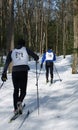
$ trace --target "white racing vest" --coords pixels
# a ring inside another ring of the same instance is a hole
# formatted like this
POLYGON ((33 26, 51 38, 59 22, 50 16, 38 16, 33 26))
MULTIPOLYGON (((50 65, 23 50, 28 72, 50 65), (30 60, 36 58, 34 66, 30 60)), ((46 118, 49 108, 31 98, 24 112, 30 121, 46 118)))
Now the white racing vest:
POLYGON ((28 63, 28 55, 25 47, 23 47, 19 49, 15 49, 13 50, 11 55, 13 63, 13 66, 23 65, 27 65, 28 63))
POLYGON ((53 55, 54 57, 53 52, 48 53, 50 52, 46 52, 46 60, 53 60, 53 55))

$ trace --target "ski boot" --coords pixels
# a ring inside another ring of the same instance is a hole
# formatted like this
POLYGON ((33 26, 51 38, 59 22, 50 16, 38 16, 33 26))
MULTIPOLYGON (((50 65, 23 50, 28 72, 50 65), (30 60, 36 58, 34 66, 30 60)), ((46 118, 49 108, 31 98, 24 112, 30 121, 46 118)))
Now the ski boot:
POLYGON ((53 78, 51 78, 51 85, 53 82, 53 78))
POLYGON ((22 104, 19 100, 19 102, 17 102, 17 107, 19 115, 20 114, 22 114, 22 104))

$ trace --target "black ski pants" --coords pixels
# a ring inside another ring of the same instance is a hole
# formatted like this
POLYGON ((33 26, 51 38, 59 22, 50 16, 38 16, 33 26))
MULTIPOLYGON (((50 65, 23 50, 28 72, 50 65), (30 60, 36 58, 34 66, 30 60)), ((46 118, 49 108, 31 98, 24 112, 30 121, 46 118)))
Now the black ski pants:
POLYGON ((24 71, 18 71, 12 72, 12 79, 14 87, 13 100, 14 108, 16 111, 17 107, 17 102, 19 101, 23 102, 24 97, 25 99, 27 85, 28 75, 28 70, 24 71))
POLYGON ((49 76, 49 72, 50 74, 50 78, 53 79, 53 62, 47 61, 45 65, 46 71, 46 80, 48 80, 49 76))

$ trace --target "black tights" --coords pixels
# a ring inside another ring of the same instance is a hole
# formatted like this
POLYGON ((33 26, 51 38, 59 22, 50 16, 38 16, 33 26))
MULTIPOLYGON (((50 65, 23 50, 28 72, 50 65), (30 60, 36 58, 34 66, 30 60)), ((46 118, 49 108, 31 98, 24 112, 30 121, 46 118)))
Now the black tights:
POLYGON ((15 72, 12 72, 12 79, 14 87, 13 100, 14 105, 14 109, 17 109, 17 102, 19 101, 23 102, 24 97, 25 99, 27 85, 28 73, 28 71, 19 71, 15 72))
POLYGON ((46 70, 46 78, 48 81, 49 76, 49 72, 50 74, 51 80, 53 77, 53 62, 46 62, 45 66, 46 70))

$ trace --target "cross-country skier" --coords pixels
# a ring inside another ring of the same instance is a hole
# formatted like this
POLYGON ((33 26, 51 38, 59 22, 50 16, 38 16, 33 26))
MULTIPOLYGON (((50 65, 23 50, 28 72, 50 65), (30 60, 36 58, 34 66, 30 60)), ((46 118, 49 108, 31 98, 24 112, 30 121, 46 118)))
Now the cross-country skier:
POLYGON ((12 70, 12 80, 14 88, 13 99, 14 109, 15 113, 18 113, 18 110, 21 114, 22 112, 22 103, 25 97, 26 93, 27 86, 28 76, 28 70, 30 69, 28 65, 28 63, 29 55, 34 58, 34 59, 37 63, 38 58, 39 59, 38 55, 37 55, 29 49, 25 47, 25 40, 21 39, 19 40, 18 41, 17 48, 14 49, 9 52, 7 56, 3 71, 1 79, 3 80, 1 81, 6 81, 7 77, 7 71, 8 67, 11 62, 13 63, 12 70))
POLYGON ((45 61, 45 65, 46 73, 46 83, 49 82, 49 73, 50 71, 50 76, 51 80, 50 81, 52 84, 53 80, 53 63, 56 59, 56 55, 55 54, 52 50, 52 49, 49 48, 47 52, 44 53, 42 57, 41 63, 40 67, 41 65, 41 69, 42 69, 44 61, 45 61))

